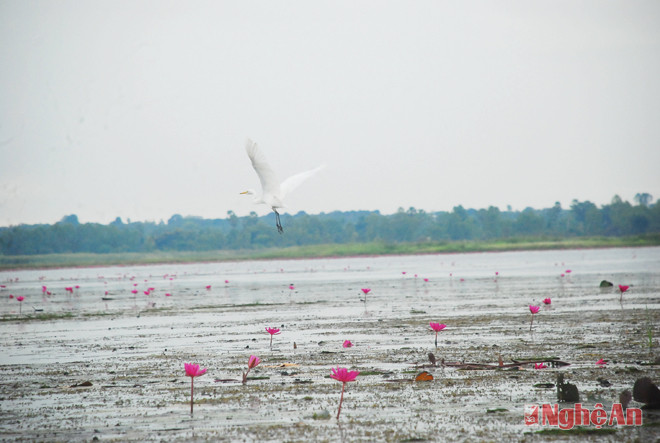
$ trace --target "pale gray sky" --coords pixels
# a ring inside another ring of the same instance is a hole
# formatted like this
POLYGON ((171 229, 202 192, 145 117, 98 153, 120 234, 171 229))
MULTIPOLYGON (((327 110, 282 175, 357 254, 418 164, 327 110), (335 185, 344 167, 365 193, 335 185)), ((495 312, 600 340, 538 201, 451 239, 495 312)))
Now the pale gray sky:
POLYGON ((636 192, 660 196, 660 11, 659 1, 306 1, 50 1, 0 0, 0 226, 24 223, 52 223, 73 212, 84 222, 108 223, 118 216, 135 221, 165 221, 174 213, 224 219, 229 209, 240 215, 269 212, 238 192, 260 186, 243 147, 247 136, 257 141, 281 178, 326 163, 325 169, 290 196, 290 212, 316 213, 337 210, 379 210, 387 215, 400 207, 448 211, 460 204, 467 208, 550 207, 558 200, 566 209, 574 198, 606 205, 616 193, 631 203, 636 192))

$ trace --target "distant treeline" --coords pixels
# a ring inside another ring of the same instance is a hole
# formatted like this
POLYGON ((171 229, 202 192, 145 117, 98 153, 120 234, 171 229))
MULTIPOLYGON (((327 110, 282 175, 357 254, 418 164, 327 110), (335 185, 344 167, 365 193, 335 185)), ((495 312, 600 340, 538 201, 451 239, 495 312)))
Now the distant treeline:
POLYGON ((358 211, 323 213, 316 216, 301 212, 295 215, 282 214, 284 235, 277 234, 274 214, 260 217, 254 213, 240 218, 230 211, 225 219, 205 219, 197 217, 174 215, 166 222, 124 222, 119 218, 107 225, 92 223, 80 224, 76 215, 66 216, 53 225, 23 225, 0 228, 0 255, 21 255, 86 252, 97 253, 175 251, 235 250, 324 244, 338 244, 380 242, 389 243, 472 240, 488 240, 530 238, 559 238, 603 236, 617 237, 660 233, 660 199, 653 205, 649 194, 636 194, 634 205, 615 196, 610 204, 599 208, 591 202, 574 200, 569 209, 563 209, 558 202, 551 208, 500 211, 497 207, 475 210, 457 206, 450 212, 427 212, 413 208, 403 209, 392 215, 383 215, 376 211, 358 211))

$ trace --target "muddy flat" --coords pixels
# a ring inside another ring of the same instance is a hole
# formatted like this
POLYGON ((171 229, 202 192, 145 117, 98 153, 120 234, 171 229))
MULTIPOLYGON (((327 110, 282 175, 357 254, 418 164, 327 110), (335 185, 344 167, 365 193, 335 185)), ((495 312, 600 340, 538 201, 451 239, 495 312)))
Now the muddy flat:
MULTIPOLYGON (((524 405, 557 404, 557 374, 578 387, 582 407, 592 409, 600 403, 608 413, 622 391, 631 390, 636 379, 647 376, 659 384, 660 288, 660 247, 400 256, 13 271, 1 272, 0 439, 35 441, 304 441, 542 441, 546 440, 655 441, 660 435, 660 416, 644 411, 644 426, 588 426, 552 435, 555 427, 525 425, 524 405), (328 377, 336 366, 361 371, 356 381, 347 383, 340 418, 336 418, 342 384, 328 377), (194 413, 190 414, 190 378, 185 375, 184 364, 193 362, 209 370, 194 381, 194 413), (261 363, 250 372, 247 384, 240 383, 251 354, 261 358, 261 363), (436 340, 430 322, 446 324, 436 340), (530 305, 541 306, 531 326, 530 305), (266 327, 280 328, 271 343, 266 327), (434 379, 413 381, 424 370, 434 379), (543 370, 530 363, 512 364, 523 361, 545 362, 543 370), (630 286, 621 297, 618 284, 630 286), (614 284, 601 289, 603 279, 614 284), (355 346, 343 348, 346 339, 355 346)), ((633 400, 628 407, 639 408, 643 405, 633 400)))

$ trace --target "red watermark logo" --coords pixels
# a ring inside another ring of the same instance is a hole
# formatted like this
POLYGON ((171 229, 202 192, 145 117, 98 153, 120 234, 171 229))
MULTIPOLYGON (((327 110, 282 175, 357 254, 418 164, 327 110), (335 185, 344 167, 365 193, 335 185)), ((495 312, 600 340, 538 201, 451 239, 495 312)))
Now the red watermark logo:
POLYGON ((628 408, 624 409, 620 403, 614 403, 609 411, 604 408, 602 404, 597 403, 592 410, 582 407, 582 403, 576 403, 573 407, 559 409, 558 404, 545 404, 541 405, 535 404, 528 404, 524 406, 524 416, 525 424, 529 426, 539 425, 544 426, 553 426, 564 430, 571 429, 575 426, 595 426, 596 430, 606 426, 642 426, 642 410, 638 408, 628 408))

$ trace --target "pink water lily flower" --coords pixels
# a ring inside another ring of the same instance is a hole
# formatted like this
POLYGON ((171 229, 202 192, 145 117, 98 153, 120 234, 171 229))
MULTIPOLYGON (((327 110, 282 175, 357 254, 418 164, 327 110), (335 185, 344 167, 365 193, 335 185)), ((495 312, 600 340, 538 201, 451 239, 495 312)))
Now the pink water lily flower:
POLYGON ((280 330, 281 329, 277 328, 266 327, 265 329, 270 335, 270 347, 272 350, 272 343, 273 335, 277 335, 280 334, 280 330))
POLYGON ((627 291, 630 287, 631 286, 625 285, 620 285, 620 284, 618 285, 620 292, 620 301, 622 301, 622 299, 623 293, 627 291))
POLYGON ((602 367, 606 365, 608 363, 603 359, 602 358, 600 359, 596 362, 596 365, 598 365, 602 367))
POLYGON ((259 357, 252 355, 251 355, 248 362, 248 367, 247 371, 243 373, 243 379, 242 383, 245 384, 247 383, 247 377, 249 373, 249 371, 258 365, 261 361, 259 357))
POLYGON ((529 309, 532 315, 531 321, 530 324, 530 332, 532 329, 533 322, 534 316, 535 313, 536 315, 539 311, 541 306, 537 306, 529 305, 529 309))
POLYGON ((343 347, 345 348, 349 348, 354 346, 352 342, 349 340, 345 340, 343 343, 343 347))
POLYGON ((17 296, 16 299, 19 303, 19 315, 22 314, 22 303, 25 298, 24 296, 17 296))
POLYGON ((438 332, 442 331, 446 326, 445 324, 430 322, 429 324, 432 330, 435 331, 435 346, 437 350, 437 344, 438 332))
POLYGON ((546 298, 542 300, 543 303, 547 305, 550 305, 551 304, 551 300, 550 298, 546 298))
POLYGON ((535 369, 543 369, 547 368, 547 364, 546 366, 545 363, 536 363, 535 365, 535 369))
POLYGON ((257 366, 261 361, 259 357, 252 355, 251 355, 248 362, 248 368, 251 369, 257 366))
POLYGON ((330 377, 338 381, 342 382, 342 390, 338 410, 337 419, 339 419, 341 408, 343 401, 343 397, 346 383, 349 382, 354 381, 359 373, 359 371, 349 371, 345 368, 338 368, 331 368, 331 373, 330 377))
POLYGON ((193 414, 193 394, 194 392, 193 388, 193 384, 194 378, 202 375, 206 373, 207 369, 206 368, 202 369, 200 368, 199 364, 185 363, 184 364, 185 371, 187 376, 191 377, 191 414, 193 414))
POLYGON ((367 295, 371 290, 370 288, 362 288, 361 290, 364 294, 365 295, 364 299, 365 305, 366 307, 367 295))

